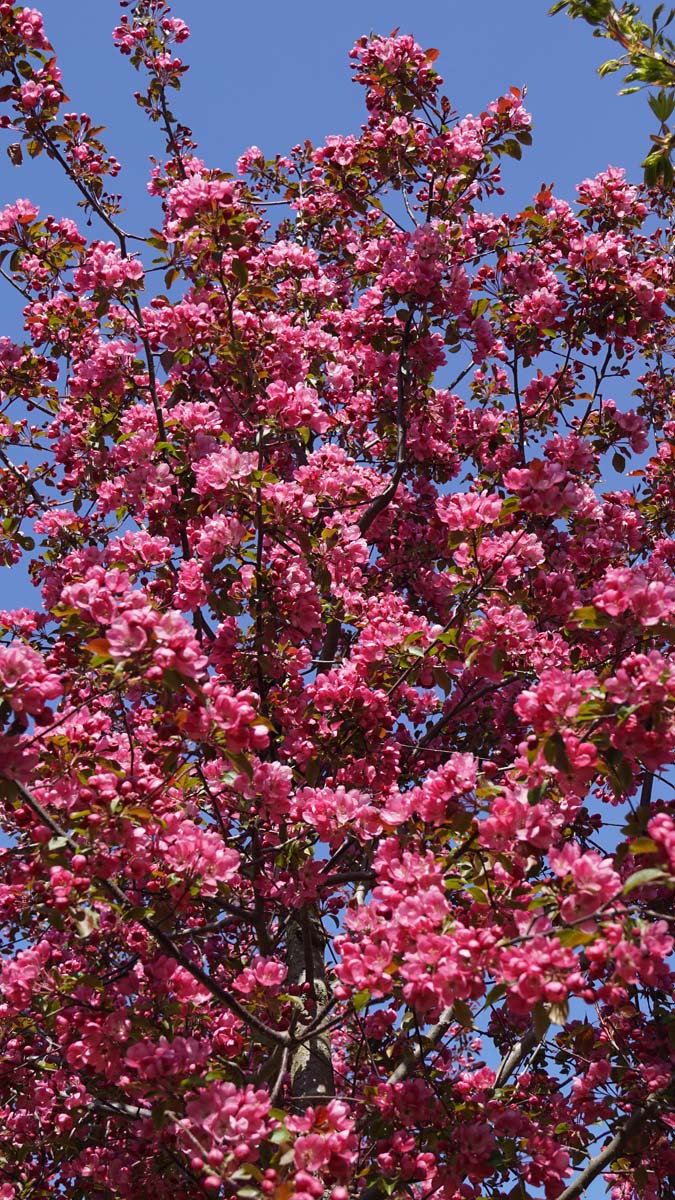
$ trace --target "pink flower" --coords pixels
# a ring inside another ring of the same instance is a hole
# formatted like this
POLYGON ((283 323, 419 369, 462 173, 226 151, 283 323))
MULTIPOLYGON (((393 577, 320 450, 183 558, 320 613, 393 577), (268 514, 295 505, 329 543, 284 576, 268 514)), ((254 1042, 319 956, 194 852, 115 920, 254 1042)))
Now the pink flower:
POLYGON ((554 325, 563 312, 563 303, 557 288, 536 288, 521 299, 516 306, 516 310, 525 322, 533 325, 542 330, 547 329, 554 325))
MULTIPOLYGON (((204 1140, 209 1145, 235 1151, 239 1160, 247 1158, 253 1162, 257 1156, 257 1147, 270 1128, 268 1115, 270 1106, 268 1093, 264 1090, 256 1090, 250 1085, 240 1089, 230 1082, 215 1082, 201 1089, 188 1100, 186 1107, 187 1124, 200 1142, 204 1140)), ((193 1144, 188 1139, 187 1147, 193 1154, 193 1144)))
POLYGON ((194 611, 200 608, 206 601, 208 594, 208 590, 204 580, 204 572, 201 564, 193 559, 181 563, 176 590, 176 602, 180 611, 194 611))
POLYGON ((498 520, 502 509, 503 501, 499 496, 486 493, 467 492, 443 496, 436 501, 436 510, 440 519, 449 529, 466 531, 478 529, 483 525, 492 524, 498 520))
POLYGON ((538 735, 561 725, 573 722, 588 692, 599 684, 594 672, 588 671, 572 672, 562 671, 556 668, 549 668, 542 671, 540 680, 533 688, 523 691, 517 699, 514 706, 516 712, 524 722, 529 723, 538 735))
POLYGON ((13 233, 16 225, 29 225, 37 216, 40 210, 29 201, 24 199, 20 199, 5 207, 0 213, 0 234, 13 233))
POLYGON ((122 614, 113 621, 106 634, 110 650, 111 657, 118 659, 124 659, 138 654, 148 643, 148 635, 143 625, 134 620, 132 615, 131 620, 122 614))
POLYGON ((269 732, 265 725, 257 721, 257 696, 249 690, 243 690, 236 693, 231 685, 216 679, 209 681, 204 689, 209 699, 212 718, 217 726, 224 732, 228 748, 234 753, 249 748, 261 749, 269 743, 269 732))
POLYGON ((665 813, 659 813, 648 823, 648 833, 655 843, 665 852, 671 873, 675 876, 675 821, 665 813))
POLYGON ((473 789, 477 778, 478 762, 471 753, 453 753, 442 766, 428 774, 424 784, 414 789, 410 798, 410 810, 418 813, 423 821, 433 824, 442 824, 447 819, 451 802, 460 798, 473 789))
POLYGON ((217 495, 226 491, 233 482, 237 482, 248 477, 257 465, 257 456, 251 452, 239 452, 232 446, 226 446, 200 460, 195 466, 196 486, 199 496, 207 496, 213 492, 217 495))
POLYGON ((26 110, 31 110, 37 107, 41 102, 44 92, 44 86, 37 81, 29 80, 21 85, 20 90, 21 104, 26 110))
POLYGON ((42 14, 35 8, 23 8, 17 12, 15 18, 18 31, 28 46, 38 49, 47 49, 49 45, 44 31, 42 14))
POLYGON ((303 1118, 289 1118, 289 1128, 304 1130, 296 1139, 294 1148, 295 1164, 302 1172, 307 1171, 317 1172, 330 1179, 344 1180, 348 1178, 357 1155, 358 1142, 349 1105, 339 1100, 329 1100, 325 1106, 310 1108, 303 1118))
POLYGON ((560 1003, 567 998, 571 984, 578 984, 582 977, 574 978, 577 961, 573 951, 560 945, 558 938, 536 930, 521 943, 504 949, 500 952, 497 976, 510 985, 508 989, 514 1011, 527 1012, 539 1001, 544 1000, 550 1003, 560 1003))
POLYGON ((649 627, 657 624, 661 621, 670 619, 675 611, 675 585, 659 578, 649 579, 641 568, 615 567, 607 569, 594 597, 594 604, 603 611, 613 616, 621 615, 628 610, 634 615, 640 625, 649 627))
POLYGON ((281 381, 277 381, 267 386, 265 405, 265 410, 268 414, 277 418, 282 427, 291 428, 306 426, 318 432, 323 432, 328 428, 329 417, 322 411, 317 392, 311 387, 298 383, 291 387, 281 381))
POLYGON ((332 789, 321 789, 301 788, 296 795, 296 814, 298 818, 305 820, 315 827, 322 841, 330 842, 336 835, 344 835, 344 829, 352 826, 363 833, 368 829, 369 824, 377 826, 377 822, 372 822, 376 815, 371 797, 355 789, 346 790, 343 786, 332 789))
POLYGON ((182 19, 174 17, 165 17, 162 21, 162 30, 166 33, 172 36, 176 43, 180 44, 186 41, 190 35, 190 30, 187 24, 182 19))
POLYGON ((170 237, 175 237, 182 223, 205 211, 215 211, 217 206, 223 207, 235 203, 239 185, 231 181, 209 176, 200 169, 200 164, 195 160, 191 165, 188 177, 176 184, 167 197, 167 208, 174 220, 168 223, 167 232, 170 237))
POLYGON ((129 284, 136 285, 142 281, 144 274, 142 264, 136 259, 123 257, 119 249, 112 243, 94 242, 90 248, 80 267, 74 272, 74 284, 80 292, 101 289, 111 291, 129 284))
POLYGON ((558 463, 534 458, 527 468, 512 468, 505 473, 504 482, 507 488, 520 497, 523 509, 539 514, 551 516, 561 512, 565 507, 574 508, 579 498, 578 489, 566 470, 558 463))
POLYGON ((175 1037, 172 1042, 162 1035, 156 1043, 147 1038, 134 1044, 126 1051, 125 1064, 136 1072, 141 1079, 152 1080, 197 1073, 208 1058, 209 1048, 207 1043, 201 1043, 194 1038, 175 1037))
POLYGON ((51 715, 46 703, 62 693, 62 683, 60 677, 47 668, 41 656, 31 648, 21 643, 13 642, 8 646, 0 644, 0 693, 16 714, 29 714, 42 721, 49 719, 51 715))
POLYGON ((33 947, 18 952, 14 958, 5 959, 0 970, 0 992, 14 1009, 20 1010, 30 1003, 34 991, 38 988, 40 979, 51 957, 51 948, 47 940, 41 940, 33 947))
POLYGON ((217 894, 219 883, 230 883, 237 874, 240 858, 236 850, 225 846, 219 834, 203 828, 187 818, 172 816, 165 821, 165 830, 158 840, 158 846, 161 850, 163 859, 170 871, 184 878, 200 879, 200 893, 212 896, 217 894))
POLYGON ((571 894, 565 897, 561 905, 561 917, 568 922, 572 922, 595 912, 606 905, 621 892, 621 880, 608 859, 604 859, 592 850, 583 854, 575 844, 567 843, 561 850, 550 850, 549 861, 556 875, 565 880, 571 889, 571 894))

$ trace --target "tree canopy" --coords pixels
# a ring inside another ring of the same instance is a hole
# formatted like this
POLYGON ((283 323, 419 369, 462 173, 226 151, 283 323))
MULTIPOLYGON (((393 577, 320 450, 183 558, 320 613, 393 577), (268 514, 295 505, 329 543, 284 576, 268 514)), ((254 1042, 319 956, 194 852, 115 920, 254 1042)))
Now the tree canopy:
MULTIPOLYGON (((254 146, 235 164, 207 165, 176 109, 188 28, 161 0, 128 3, 113 37, 140 77, 138 102, 153 127, 156 229, 129 232, 115 182, 119 167, 93 117, 72 113, 40 13, 3 1, 0 5, 1 118, 14 164, 41 154, 72 183, 83 212, 79 223, 16 199, 0 210, 0 273, 23 310, 23 338, 0 337, 0 550, 7 565, 29 559, 36 606, 0 612, 0 930, 0 1200, 197 1200, 385 1200, 574 1200, 604 1175, 614 1200, 666 1200, 675 1184, 673 893, 675 886, 675 490, 672 202, 667 188, 633 186, 616 167, 581 183, 573 206, 545 185, 522 212, 495 204, 503 155, 519 158, 532 139, 523 95, 514 88, 475 116, 459 117, 442 93, 436 57, 406 34, 363 37, 351 51, 352 72, 366 99, 362 130, 267 158, 254 146)), ((572 14, 613 21, 613 5, 566 4, 572 14)))

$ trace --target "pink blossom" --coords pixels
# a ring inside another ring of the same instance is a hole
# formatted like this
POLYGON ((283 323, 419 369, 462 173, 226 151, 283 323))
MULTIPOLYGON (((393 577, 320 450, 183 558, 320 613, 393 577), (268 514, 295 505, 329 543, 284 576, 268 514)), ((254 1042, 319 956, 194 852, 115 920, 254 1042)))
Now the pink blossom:
POLYGON ((195 466, 196 485, 199 496, 207 496, 211 493, 219 494, 226 491, 232 483, 247 478, 255 468, 257 462, 256 455, 250 452, 239 452, 232 446, 226 446, 200 460, 195 466))
POLYGON ((135 285, 142 281, 144 274, 142 264, 136 259, 124 257, 118 248, 112 243, 97 242, 92 244, 80 267, 74 272, 74 282, 79 291, 83 292, 100 288, 109 291, 122 287, 128 284, 135 285))
POLYGON ((658 578, 649 579, 641 568, 613 567, 608 569, 599 584, 594 597, 594 604, 603 611, 613 616, 621 615, 628 610, 634 615, 641 626, 648 627, 655 625, 662 620, 668 620, 675 609, 675 585, 658 578))
POLYGON ((219 883, 230 883, 236 876, 240 860, 237 850, 224 846, 221 835, 202 828, 187 818, 171 817, 165 823, 165 829, 158 841, 162 856, 170 871, 187 878, 200 879, 200 891, 205 895, 217 895, 219 883))
POLYGON ((41 656, 30 647, 14 641, 10 646, 0 645, 0 692, 7 701, 14 712, 18 714, 29 714, 41 720, 48 719, 50 714, 46 704, 62 693, 62 682, 58 675, 47 668, 41 656))
POLYGON ((501 950, 498 972, 499 977, 509 984, 511 1001, 516 1011, 529 1012, 537 1002, 562 1003, 567 998, 572 984, 581 982, 581 977, 573 978, 577 962, 574 951, 562 946, 556 937, 535 930, 519 944, 501 950))
POLYGON ((16 225, 29 225, 37 216, 40 210, 29 201, 24 199, 20 199, 7 206, 0 212, 0 234, 5 234, 13 231, 16 225))
POLYGON ((239 1089, 230 1082, 215 1082, 201 1089, 187 1101, 186 1114, 188 1127, 195 1133, 200 1141, 205 1139, 207 1144, 237 1151, 241 1148, 238 1158, 254 1161, 257 1156, 257 1147, 269 1129, 269 1097, 267 1091, 249 1086, 239 1089))
POLYGON ((19 1011, 30 1002, 34 989, 39 986, 39 981, 51 957, 51 949, 48 942, 43 939, 33 947, 19 951, 14 958, 5 959, 0 970, 0 991, 15 1010, 19 1011))
POLYGON ((235 693, 230 685, 214 679, 206 684, 205 691, 209 699, 212 716, 215 723, 225 733, 228 746, 235 754, 248 747, 261 749, 268 744, 269 734, 266 726, 257 720, 257 698, 253 692, 246 690, 235 693))
POLYGON ((177 1037, 171 1043, 163 1035, 156 1043, 148 1039, 134 1043, 126 1052, 125 1063, 143 1079, 151 1080, 196 1073, 203 1065, 208 1055, 208 1046, 192 1038, 177 1037))
MULTIPOLYGON (((349 1105, 339 1100, 331 1099, 327 1104, 310 1112, 316 1123, 305 1132, 301 1132, 295 1141, 294 1153, 296 1166, 302 1170, 318 1172, 332 1179, 343 1180, 349 1177, 352 1164, 356 1161, 358 1142, 349 1105)), ((291 1127, 306 1127, 309 1115, 303 1120, 291 1120, 291 1127)))
POLYGON ((18 31, 28 46, 38 49, 47 49, 49 45, 44 31, 42 14, 35 8, 23 8, 18 11, 15 18, 18 31))
POLYGON ((421 820, 434 824, 442 824, 447 818, 451 802, 471 791, 475 785, 478 767, 478 763, 472 754, 453 753, 441 767, 429 773, 424 784, 414 789, 410 799, 410 809, 420 814, 421 820))
POLYGON ((168 227, 168 233, 175 236, 178 229, 178 223, 187 220, 202 212, 212 210, 216 207, 234 203, 238 185, 230 181, 211 177, 199 170, 198 164, 194 162, 186 179, 176 184, 169 194, 167 201, 168 210, 175 220, 168 227))
POLYGON ((280 380, 267 386, 265 407, 268 414, 277 417, 282 427, 289 428, 306 426, 318 432, 324 432, 328 426, 328 416, 322 412, 316 391, 312 388, 300 383, 291 388, 280 380))
POLYGON ((515 703, 515 710, 522 720, 532 725, 534 731, 538 734, 574 720, 584 699, 589 691, 599 684, 595 676, 591 671, 571 672, 564 672, 556 668, 549 668, 544 670, 538 683, 532 688, 522 692, 515 703))
POLYGON ((45 89, 40 82, 34 80, 30 80, 23 83, 20 88, 21 105, 28 110, 32 110, 38 106, 42 100, 45 89))
POLYGON ((523 508, 534 513, 551 516, 558 513, 567 507, 574 507, 579 497, 579 491, 561 464, 538 459, 534 459, 527 468, 512 468, 505 473, 504 481, 509 490, 520 497, 523 508))
POLYGON ((648 833, 655 843, 665 852, 671 873, 675 876, 675 821, 665 813, 659 813, 648 823, 648 833))
POLYGON ((621 880, 609 860, 603 859, 592 850, 582 854, 574 843, 568 843, 559 850, 550 850, 549 861, 555 873, 561 878, 567 881, 572 893, 566 896, 561 906, 561 915, 565 921, 572 922, 595 912, 609 903, 621 891, 621 880))
POLYGON ((439 498, 436 504, 436 510, 442 522, 451 530, 475 530, 486 524, 492 524, 499 519, 503 503, 499 496, 483 493, 470 492, 466 493, 457 493, 439 498))
POLYGON ((128 619, 124 614, 120 614, 109 627, 106 635, 112 658, 123 659, 137 655, 148 643, 148 634, 142 623, 132 619, 128 619))

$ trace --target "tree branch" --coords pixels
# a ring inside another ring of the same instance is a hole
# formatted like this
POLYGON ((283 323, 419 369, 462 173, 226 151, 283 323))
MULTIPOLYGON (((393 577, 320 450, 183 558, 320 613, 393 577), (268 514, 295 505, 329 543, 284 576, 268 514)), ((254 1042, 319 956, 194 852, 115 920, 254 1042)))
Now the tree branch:
POLYGON ((658 1115, 662 1107, 662 1102, 675 1082, 675 1074, 670 1077, 667 1086, 653 1093, 643 1105, 635 1109, 619 1127, 610 1141, 587 1165, 570 1185, 559 1195, 558 1200, 576 1200, 602 1171, 609 1167, 620 1154, 632 1136, 639 1131, 650 1118, 658 1115))
MULTIPOLYGON (((175 960, 187 971, 216 999, 258 1033, 263 1040, 274 1044, 289 1045, 291 1041, 289 1033, 285 1031, 275 1030, 246 1009, 200 966, 183 953, 170 936, 148 915, 139 915, 135 919, 169 956, 175 960)), ((55 836, 63 839, 70 852, 75 854, 80 852, 78 846, 62 827, 56 822, 33 795, 19 781, 11 780, 11 784, 16 787, 24 802, 33 813, 55 836)), ((133 907, 127 895, 116 883, 111 880, 92 875, 92 879, 118 904, 125 909, 133 907)))

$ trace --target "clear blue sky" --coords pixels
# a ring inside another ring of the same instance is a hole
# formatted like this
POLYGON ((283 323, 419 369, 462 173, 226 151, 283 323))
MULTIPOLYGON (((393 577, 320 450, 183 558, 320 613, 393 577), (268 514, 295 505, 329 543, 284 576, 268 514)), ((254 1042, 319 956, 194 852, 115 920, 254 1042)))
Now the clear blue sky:
MULTIPOLYGON (((173 11, 190 23, 193 36, 183 49, 193 67, 176 102, 176 114, 192 127, 207 164, 233 170, 239 153, 255 142, 270 156, 308 138, 318 144, 327 134, 357 130, 363 118, 362 90, 350 82, 348 51, 358 37, 367 32, 389 33, 396 27, 412 33, 423 46, 441 49, 437 67, 445 78, 445 90, 459 113, 478 112, 511 85, 528 85, 527 103, 534 118, 534 144, 519 163, 504 161, 507 209, 525 205, 542 182, 555 182, 562 196, 572 200, 576 182, 611 165, 624 165, 636 179, 652 125, 644 99, 616 97, 617 79, 599 80, 595 68, 609 53, 609 45, 592 38, 589 27, 564 16, 548 17, 548 0, 483 0, 468 4, 455 0, 419 0, 416 6, 401 0, 344 0, 340 3, 299 0, 232 4, 216 0, 177 0, 173 11)), ((149 153, 162 151, 159 130, 150 126, 132 99, 138 79, 109 36, 121 10, 112 0, 33 0, 45 14, 46 28, 58 55, 72 110, 89 112, 96 124, 107 125, 106 145, 124 164, 118 183, 126 199, 125 228, 140 233, 160 220, 157 204, 146 195, 149 153)), ((54 214, 78 215, 71 189, 44 158, 15 169, 0 149, 0 206, 26 195, 54 214)), ((35 604, 36 598, 22 567, 0 573, 3 607, 35 604)), ((0 289, 0 333, 18 334, 20 311, 10 290, 0 289)))

